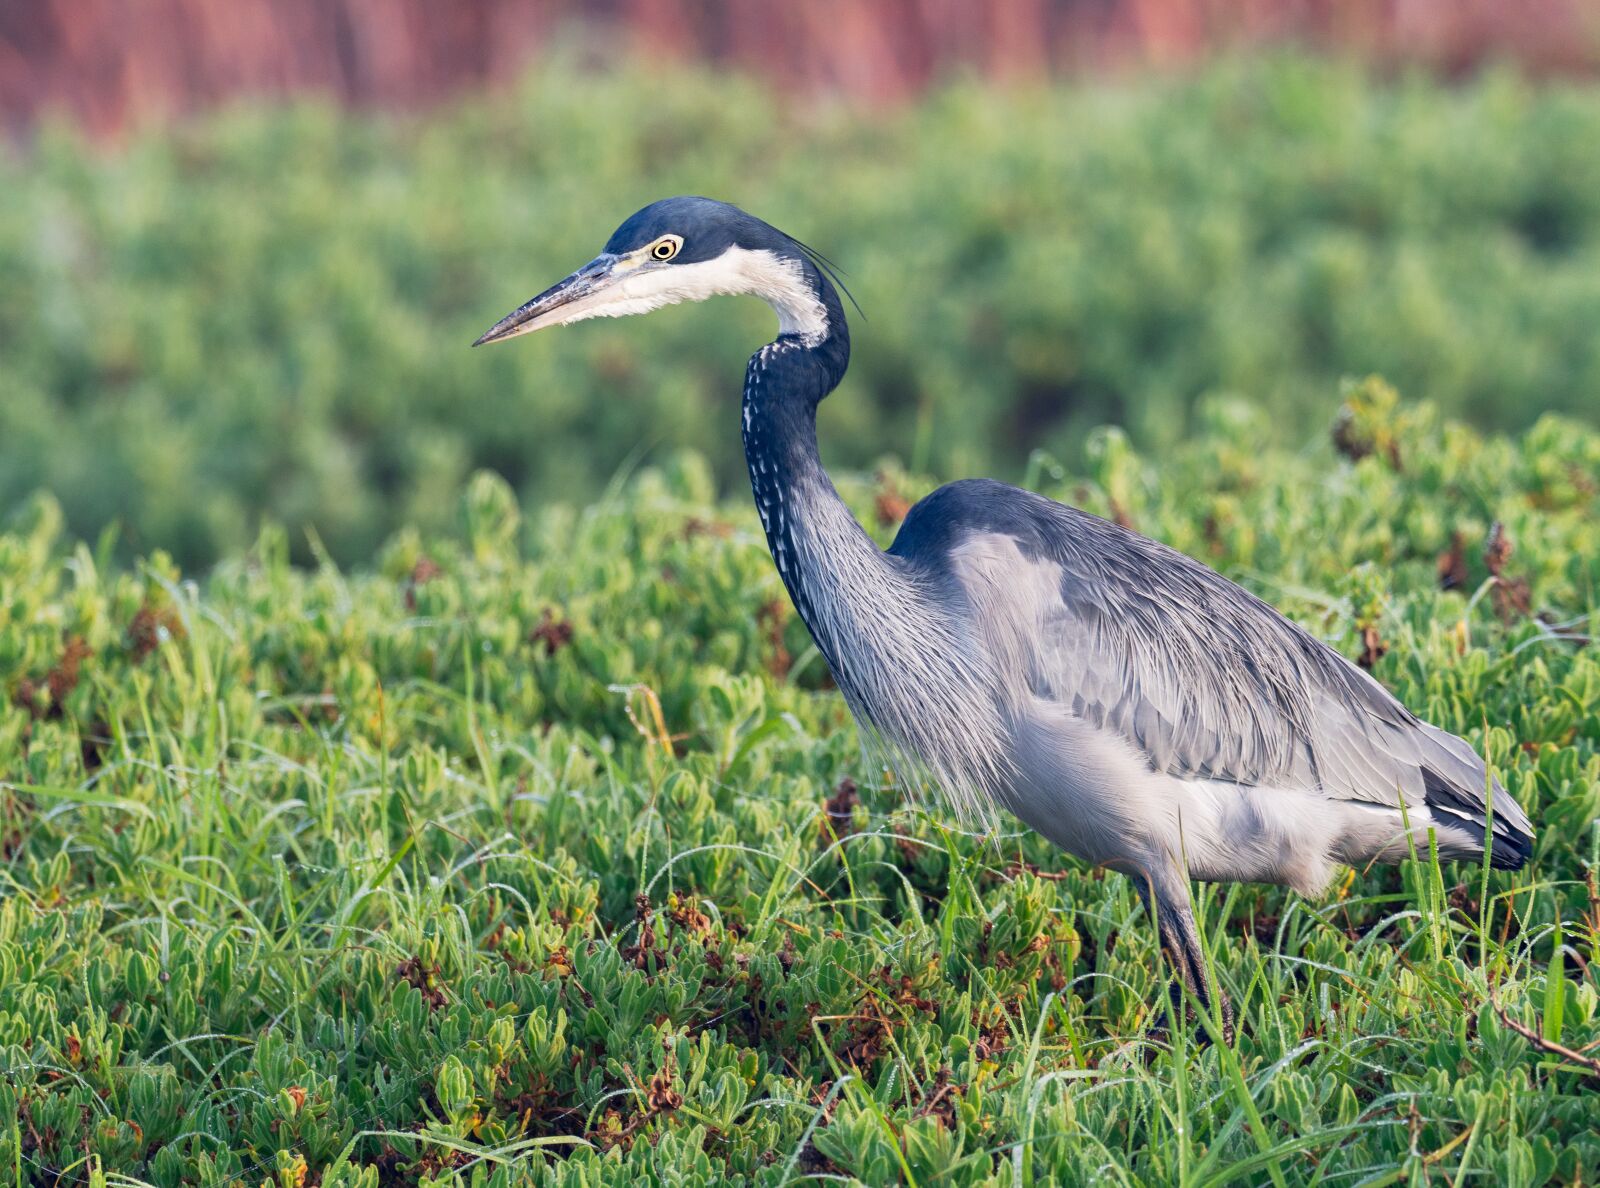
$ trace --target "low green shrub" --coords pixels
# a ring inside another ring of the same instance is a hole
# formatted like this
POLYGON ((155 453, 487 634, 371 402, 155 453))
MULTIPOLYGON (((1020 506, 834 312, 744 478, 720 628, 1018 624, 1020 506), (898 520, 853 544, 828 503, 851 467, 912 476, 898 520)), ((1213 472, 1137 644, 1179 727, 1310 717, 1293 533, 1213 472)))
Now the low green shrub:
POLYGON ((1274 440, 1297 447, 1323 431, 1339 378, 1376 372, 1483 428, 1525 428, 1546 410, 1595 419, 1600 384, 1600 88, 1530 85, 1497 74, 1461 86, 1377 82, 1357 69, 1290 59, 1213 68, 1190 79, 994 90, 956 83, 903 110, 863 112, 777 97, 751 82, 637 65, 605 74, 554 61, 515 91, 412 118, 340 113, 327 106, 236 110, 101 154, 58 131, 0 162, 0 509, 42 486, 56 493, 77 535, 121 521, 124 559, 162 547, 189 566, 243 550, 265 516, 291 526, 297 559, 311 559, 298 528, 312 524, 334 558, 360 561, 403 523, 441 530, 469 473, 484 466, 505 476, 525 504, 586 501, 635 460, 700 449, 725 490, 743 484, 735 410, 744 361, 773 327, 754 302, 673 311, 474 353, 465 346, 493 320, 594 254, 620 219, 650 200, 681 191, 729 198, 815 244, 840 263, 863 307, 852 374, 821 417, 827 455, 860 468, 892 450, 914 471, 1018 477, 1035 447, 1079 463, 1086 430, 1115 422, 1159 456, 1195 428, 1197 401, 1213 393, 1246 393, 1271 415, 1274 440))
MULTIPOLYGON (((1128 520, 1238 577, 1374 672, 1411 707, 1480 747, 1539 829, 1533 865, 1516 875, 1433 861, 1357 872, 1320 903, 1261 886, 1207 889, 1200 914, 1242 1022, 1237 1050, 1202 1047, 1186 1025, 1170 1051, 1145 1056, 1138 1041, 1163 993, 1156 939, 1127 880, 1084 868, 1010 825, 975 837, 865 766, 850 720, 787 605, 747 505, 712 503, 709 466, 689 455, 646 470, 602 504, 521 520, 514 491, 490 474, 469 481, 449 532, 399 531, 366 569, 294 568, 279 528, 196 582, 159 553, 128 570, 64 533, 59 503, 41 497, 0 545, 0 1168, 20 1184, 276 1185, 777 1184, 844 1176, 870 1185, 1401 1181, 1588 1184, 1600 1162, 1593 1074, 1533 1041, 1593 1052, 1600 1033, 1595 877, 1600 852, 1600 491, 1600 432, 1548 417, 1520 436, 1481 436, 1371 382, 1349 390, 1338 436, 1356 460, 1279 450, 1260 410, 1227 400, 1202 405, 1197 433, 1158 466, 1113 430, 1095 435, 1082 471, 1037 458, 1033 479, 1046 492, 1128 520)), ((874 529, 923 484, 894 473, 842 487, 874 529)))

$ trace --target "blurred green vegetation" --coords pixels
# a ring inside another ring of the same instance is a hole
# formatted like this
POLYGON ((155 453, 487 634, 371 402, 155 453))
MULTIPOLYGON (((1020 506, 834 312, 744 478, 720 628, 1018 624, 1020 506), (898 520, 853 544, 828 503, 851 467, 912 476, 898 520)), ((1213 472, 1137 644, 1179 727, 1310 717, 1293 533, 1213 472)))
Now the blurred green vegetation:
POLYGON ((1594 417, 1600 396, 1600 88, 1529 85, 1503 74, 1454 88, 1416 81, 1379 86, 1355 67, 1282 59, 1216 67, 1194 78, 1002 92, 959 83, 892 113, 779 100, 752 82, 638 66, 602 74, 555 62, 515 92, 412 118, 341 113, 327 106, 237 110, 100 155, 60 130, 0 160, 0 510, 38 487, 53 491, 79 534, 119 519, 127 552, 163 547, 185 562, 207 562, 249 542, 263 512, 297 529, 312 525, 333 557, 363 558, 400 523, 439 528, 463 479, 477 466, 504 474, 526 504, 591 496, 632 458, 686 445, 705 450, 726 490, 742 483, 734 409, 744 358, 771 333, 770 314, 751 303, 659 313, 642 324, 595 324, 479 353, 465 345, 494 319, 595 253, 616 223, 648 200, 683 191, 727 197, 814 244, 841 264, 864 308, 852 375, 821 417, 827 456, 856 468, 891 450, 920 472, 1018 477, 1036 446, 1072 459, 1087 427, 1113 421, 1159 455, 1190 431, 1196 399, 1214 391, 1244 393, 1272 416, 1277 440, 1300 446, 1326 426, 1340 375, 1381 371, 1409 392, 1484 427, 1524 427, 1546 409, 1594 417))
MULTIPOLYGON (((1268 417, 1240 401, 1203 401, 1194 435, 1157 464, 1114 429, 1093 435, 1084 470, 1035 469, 1042 490, 1137 525, 1237 577, 1372 672, 1417 712, 1470 740, 1536 823, 1535 856, 1522 873, 1431 861, 1359 871, 1316 901, 1264 886, 1205 888, 1199 916, 1241 1020, 1238 1049, 1207 1047, 1181 1024, 1168 1052, 1138 1042, 1164 992, 1157 940, 1129 881, 1071 860, 1011 822, 976 837, 865 765, 849 716, 786 601, 747 498, 714 503, 710 468, 692 456, 644 470, 615 500, 520 519, 515 494, 489 474, 449 498, 446 533, 397 532, 369 568, 292 567, 281 528, 193 582, 162 554, 124 570, 64 533, 59 506, 42 498, 1 542, 0 777, 0 1179, 37 1188, 83 1183, 166 1188, 523 1188, 528 1185, 941 1184, 1592 1184, 1600 1159, 1593 1074, 1535 1044, 1600 1051, 1599 828, 1600 636, 1600 431, 1548 417, 1523 434, 1482 436, 1369 382, 1350 392, 1340 436, 1360 461, 1274 448, 1268 417)), ((882 539, 874 484, 846 480, 842 491, 882 539)), ((909 497, 926 485, 894 473, 887 481, 909 497)))

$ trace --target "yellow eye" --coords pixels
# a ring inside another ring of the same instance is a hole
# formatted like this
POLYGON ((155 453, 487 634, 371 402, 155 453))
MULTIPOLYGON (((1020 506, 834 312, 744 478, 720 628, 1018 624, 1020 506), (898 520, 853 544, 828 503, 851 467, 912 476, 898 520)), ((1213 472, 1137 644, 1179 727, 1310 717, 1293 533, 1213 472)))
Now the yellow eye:
POLYGON ((672 259, 678 252, 682 242, 680 237, 668 235, 657 241, 650 250, 651 256, 658 261, 666 261, 672 259))

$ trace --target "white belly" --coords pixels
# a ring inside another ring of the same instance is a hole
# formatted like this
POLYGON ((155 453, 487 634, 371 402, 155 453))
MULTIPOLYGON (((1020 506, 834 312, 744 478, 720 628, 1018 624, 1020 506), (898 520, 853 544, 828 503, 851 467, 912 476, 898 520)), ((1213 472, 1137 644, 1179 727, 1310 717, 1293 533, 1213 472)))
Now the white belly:
MULTIPOLYGON (((1057 845, 1088 861, 1128 871, 1166 870, 1201 881, 1238 881, 1286 884, 1308 895, 1320 893, 1330 881, 1338 864, 1404 857, 1407 847, 1401 812, 1384 806, 1329 797, 1319 792, 1180 778, 1150 771, 1142 755, 1118 736, 1095 728, 1052 703, 1035 700, 1011 729, 1018 775, 1004 802, 1019 818, 1057 845)), ((1424 851, 1432 814, 1420 806, 1410 811, 1410 824, 1424 851)))

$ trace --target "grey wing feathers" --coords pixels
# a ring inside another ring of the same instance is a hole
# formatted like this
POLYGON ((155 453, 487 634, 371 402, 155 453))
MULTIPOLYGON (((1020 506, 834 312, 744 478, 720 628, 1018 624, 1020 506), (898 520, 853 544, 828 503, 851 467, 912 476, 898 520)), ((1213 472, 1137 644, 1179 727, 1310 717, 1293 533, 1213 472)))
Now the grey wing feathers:
MULTIPOLYGON (((1370 676, 1265 603, 1185 555, 1090 516, 1062 508, 1053 559, 1062 566, 1061 609, 1040 650, 1037 676, 1044 689, 1085 717, 1117 731, 1143 750, 1155 768, 1176 774, 1248 784, 1292 787, 1386 805, 1423 804, 1480 839, 1485 830, 1485 765, 1465 742, 1416 718, 1370 676)), ((1495 781, 1493 796, 1499 846, 1522 850, 1530 826, 1520 807, 1495 781)))
MULTIPOLYGON (((1369 675, 1262 601, 1193 559, 1116 525, 1026 492, 1006 488, 1013 510, 997 517, 992 494, 972 492, 958 502, 970 504, 969 528, 1010 533, 1032 559, 1060 566, 1059 605, 1050 606, 1031 658, 1033 692, 1061 703, 1095 726, 1117 732, 1144 753, 1153 769, 1183 777, 1306 790, 1393 807, 1426 803, 1443 820, 1483 838, 1487 782, 1484 764, 1464 741, 1419 720, 1369 675)), ((1525 858, 1531 828, 1523 811, 1496 781, 1492 786, 1496 860, 1525 858)))

